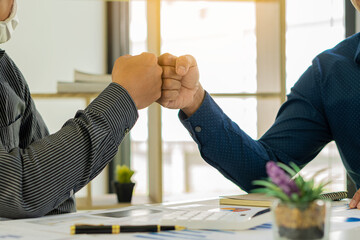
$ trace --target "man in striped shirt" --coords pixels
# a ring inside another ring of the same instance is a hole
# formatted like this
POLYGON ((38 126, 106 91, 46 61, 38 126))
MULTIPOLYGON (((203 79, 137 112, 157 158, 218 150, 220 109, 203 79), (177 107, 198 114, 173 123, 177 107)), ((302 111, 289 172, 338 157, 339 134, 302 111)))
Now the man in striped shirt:
MULTIPOLYGON (((162 69, 157 63, 157 57, 147 52, 137 56, 124 56, 119 58, 114 65, 112 75, 113 81, 86 109, 78 111, 73 119, 68 120, 59 131, 54 134, 50 135, 32 100, 26 81, 20 71, 4 50, 0 50, 0 217, 11 218, 19 218, 36 217, 52 214, 66 213, 75 211, 75 205, 74 194, 99 174, 113 158, 117 151, 119 144, 135 123, 138 117, 137 109, 145 108, 160 97, 162 81, 161 79, 162 69)), ((0 44, 8 41, 17 24, 16 11, 16 0, 0 0, 0 44)))

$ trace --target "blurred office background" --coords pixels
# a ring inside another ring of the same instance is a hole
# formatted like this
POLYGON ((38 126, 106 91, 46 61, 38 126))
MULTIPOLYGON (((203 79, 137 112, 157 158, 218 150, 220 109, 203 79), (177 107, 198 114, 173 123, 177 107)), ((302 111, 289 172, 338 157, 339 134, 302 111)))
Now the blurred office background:
MULTIPOLYGON (((220 1, 137 0, 108 2, 100 0, 18 0, 20 24, 11 41, 1 46, 14 60, 22 71, 33 93, 55 93, 57 81, 72 81, 74 69, 94 73, 106 73, 113 66, 109 57, 109 31, 114 30, 115 23, 109 29, 109 21, 116 21, 109 17, 109 6, 121 8, 119 20, 126 19, 118 28, 129 53, 134 55, 157 48, 160 53, 168 52, 177 55, 190 54, 196 57, 200 71, 200 80, 204 88, 214 96, 215 100, 232 119, 254 139, 259 138, 274 120, 279 106, 293 85, 318 53, 334 46, 353 31, 357 18, 349 0, 299 0, 249 1, 244 0, 220 1), (160 39, 150 40, 152 32, 160 34, 160 39)), ((221 195, 242 193, 240 189, 203 161, 194 142, 177 118, 177 110, 161 109, 155 105, 150 109, 139 110, 140 116, 118 158, 114 164, 120 162, 130 164, 135 171, 135 197, 154 194, 163 201, 191 197, 215 197, 221 195), (160 151, 158 155, 149 153, 149 149, 160 151)), ((328 191, 346 189, 346 174, 334 143, 329 143, 315 159, 302 170, 306 176, 322 168, 328 168, 317 180, 332 179, 328 191)), ((80 99, 36 99, 37 106, 52 133, 56 132, 79 109, 83 109, 85 102, 80 99)), ((110 193, 109 182, 112 178, 112 168, 108 168, 92 182, 93 197, 110 193)), ((82 189, 77 196, 86 194, 82 189)))

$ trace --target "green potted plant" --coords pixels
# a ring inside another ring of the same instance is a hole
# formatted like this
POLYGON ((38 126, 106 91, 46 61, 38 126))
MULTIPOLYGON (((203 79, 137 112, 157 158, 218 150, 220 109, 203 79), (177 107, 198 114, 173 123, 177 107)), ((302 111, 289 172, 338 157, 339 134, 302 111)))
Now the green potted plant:
POLYGON ((273 231, 275 239, 327 239, 329 228, 329 210, 330 202, 323 200, 321 195, 325 187, 328 183, 322 182, 316 186, 314 183, 314 177, 319 174, 322 170, 317 172, 311 179, 307 181, 299 174, 300 169, 295 163, 290 163, 290 167, 282 163, 270 161, 266 166, 267 173, 269 177, 267 180, 257 180, 252 183, 264 187, 253 191, 256 192, 262 192, 277 198, 272 207, 274 219, 273 231))
POLYGON ((116 181, 113 182, 114 191, 116 192, 117 196, 118 202, 131 202, 133 191, 135 184, 131 179, 134 173, 135 172, 128 167, 129 166, 123 165, 117 165, 116 168, 116 181))

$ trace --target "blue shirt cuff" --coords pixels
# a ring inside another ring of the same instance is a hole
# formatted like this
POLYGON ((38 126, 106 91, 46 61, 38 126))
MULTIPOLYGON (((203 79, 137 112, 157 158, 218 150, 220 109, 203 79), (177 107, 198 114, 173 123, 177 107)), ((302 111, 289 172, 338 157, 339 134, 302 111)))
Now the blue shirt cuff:
POLYGON ((183 125, 189 132, 191 136, 197 144, 198 143, 205 144, 207 141, 207 135, 211 134, 215 131, 219 131, 218 124, 223 125, 222 121, 222 117, 218 117, 224 113, 218 105, 217 105, 208 92, 205 91, 205 96, 203 102, 199 108, 194 114, 189 117, 182 111, 180 109, 178 116, 180 120, 183 125))

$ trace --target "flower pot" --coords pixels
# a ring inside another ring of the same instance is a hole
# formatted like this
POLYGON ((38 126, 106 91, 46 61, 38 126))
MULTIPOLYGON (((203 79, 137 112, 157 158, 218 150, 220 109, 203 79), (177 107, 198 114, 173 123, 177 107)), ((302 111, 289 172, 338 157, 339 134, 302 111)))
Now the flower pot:
POLYGON ((135 183, 125 183, 113 182, 113 186, 114 190, 117 195, 118 202, 131 202, 132 197, 133 193, 133 188, 134 190, 135 183))
POLYGON ((288 240, 320 240, 328 239, 330 207, 330 202, 322 200, 317 200, 306 204, 298 205, 288 203, 284 203, 280 201, 275 201, 272 207, 274 220, 273 230, 275 239, 288 240))

